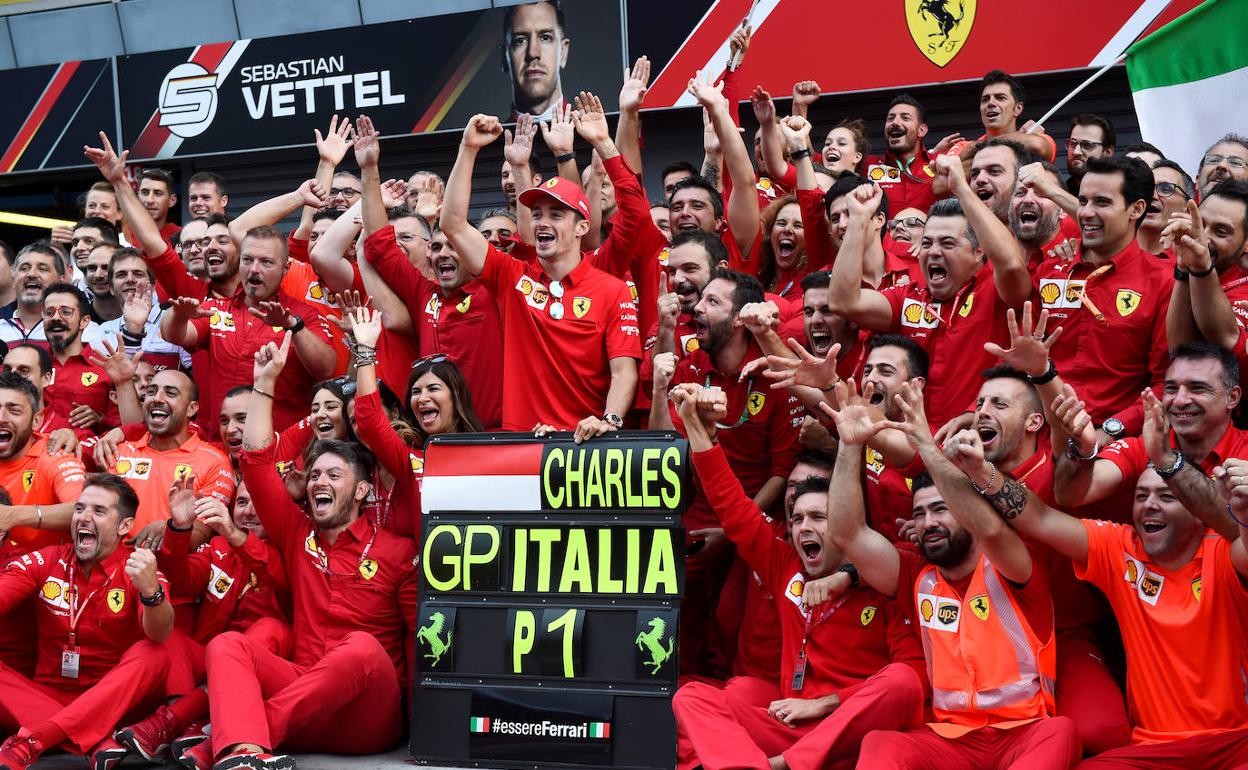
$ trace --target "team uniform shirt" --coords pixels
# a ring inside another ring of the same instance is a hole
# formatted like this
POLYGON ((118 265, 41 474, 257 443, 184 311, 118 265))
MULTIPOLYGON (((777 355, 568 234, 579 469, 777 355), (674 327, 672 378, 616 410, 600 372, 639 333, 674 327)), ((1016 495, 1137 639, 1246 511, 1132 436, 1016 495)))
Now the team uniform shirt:
POLYGON ((51 382, 44 390, 44 402, 50 407, 65 415, 70 415, 76 406, 83 405, 102 415, 102 420, 93 428, 74 429, 80 438, 93 435, 97 430, 102 432, 121 423, 118 408, 111 395, 114 388, 104 369, 88 360, 87 356, 94 353, 88 349, 81 354, 69 357, 62 363, 55 354, 51 357, 53 365, 51 382))
POLYGON ((356 433, 358 437, 376 456, 379 464, 395 478, 386 517, 378 521, 379 525, 398 535, 420 542, 421 504, 421 485, 424 467, 422 450, 408 446, 391 425, 382 406, 379 393, 375 392, 355 398, 356 433))
POLYGON ((741 556, 760 577, 773 597, 783 636, 780 664, 782 697, 816 698, 836 693, 843 703, 880 669, 892 662, 908 663, 926 681, 922 649, 905 604, 888 599, 864 584, 830 603, 805 611, 800 603, 806 577, 801 560, 790 542, 776 538, 771 526, 743 490, 725 452, 717 447, 691 455, 694 467, 728 537, 735 543, 741 556), (806 659, 802 688, 792 686, 804 640, 806 659))
POLYGON ((418 331, 420 356, 446 354, 463 373, 471 393, 474 410, 486 429, 497 429, 502 423, 503 377, 503 330, 498 301, 480 281, 474 280, 446 294, 438 284, 428 279, 410 264, 406 255, 396 242, 393 226, 388 225, 365 238, 365 257, 405 304, 418 331))
POLYGON ((149 524, 166 520, 170 515, 168 491, 175 481, 193 473, 196 478, 196 497, 214 497, 226 505, 231 505, 235 489, 235 480, 232 466, 227 455, 221 450, 193 434, 179 447, 167 450, 158 450, 151 447, 149 432, 136 441, 127 441, 118 445, 116 462, 109 471, 125 479, 138 494, 140 502, 133 529, 136 533, 149 524))
POLYGON ((913 517, 912 490, 912 479, 902 470, 888 464, 881 453, 869 446, 864 449, 864 499, 868 524, 873 529, 882 534, 897 547, 913 550, 915 546, 907 539, 901 538, 897 519, 909 520, 913 517))
POLYGON ((141 350, 143 354, 143 360, 151 364, 158 371, 169 369, 191 370, 192 357, 186 350, 165 340, 160 334, 160 321, 163 309, 159 304, 154 304, 145 325, 144 333, 142 339, 137 341, 125 331, 124 318, 117 318, 101 323, 101 331, 110 339, 116 340, 116 334, 122 334, 127 354, 132 357, 141 350))
MULTIPOLYGON (((60 690, 81 691, 94 684, 114 667, 133 644, 145 638, 141 625, 144 608, 139 593, 124 570, 131 551, 121 546, 86 574, 73 556, 73 544, 63 544, 28 553, 14 560, 0 577, 0 613, 27 597, 36 596, 38 656, 34 681, 60 690), (75 646, 80 654, 78 677, 62 677, 62 654, 71 646, 75 646), (70 613, 75 606, 81 614, 71 632, 70 613)), ((168 581, 158 571, 157 578, 166 595, 170 590, 168 581)))
MULTIPOLYGON (((735 372, 725 373, 718 371, 707 353, 699 348, 677 366, 671 385, 692 383, 706 387, 716 387, 724 391, 727 399, 727 413, 717 433, 717 439, 742 487, 753 498, 772 477, 787 477, 796 463, 801 448, 798 439, 802 409, 797 399, 785 391, 772 390, 762 377, 751 377, 742 383, 735 372)), ((703 489, 684 516, 686 530, 719 526, 708 503, 707 490, 703 489)), ((748 362, 759 357, 762 353, 752 339, 744 360, 748 362)), ((683 425, 673 407, 671 411, 674 424, 683 432, 683 425)), ((705 482, 699 480, 699 489, 705 482)))
POLYGON ((596 269, 584 259, 558 283, 564 291, 562 299, 551 295, 551 280, 538 265, 526 263, 489 246, 480 280, 499 302, 505 329, 503 427, 507 430, 529 431, 539 422, 569 430, 586 417, 604 415, 610 382, 610 358, 641 358, 636 306, 625 282, 596 269))
MULTIPOLYGON (((77 501, 82 491, 85 478, 85 470, 82 462, 73 454, 54 456, 48 454, 48 441, 44 438, 32 437, 32 441, 20 456, 0 461, 0 485, 9 493, 13 505, 48 505, 77 501)), ((9 532, 7 539, 12 541, 23 551, 33 550, 66 541, 67 533, 23 527, 18 527, 9 532)))
POLYGON ((1242 729, 1248 726, 1248 638, 1242 616, 1248 592, 1230 560, 1230 542, 1209 530, 1192 560, 1177 570, 1167 570, 1151 561, 1132 526, 1086 520, 1081 522, 1087 532, 1088 556, 1086 565, 1075 564, 1077 574, 1100 589, 1108 598, 1121 631, 1127 659, 1127 702, 1133 727, 1132 743, 1155 743, 1242 729))
POLYGON ((170 582, 175 597, 200 600, 192 638, 203 645, 219 633, 230 630, 244 631, 261 618, 274 618, 289 623, 289 589, 280 555, 270 543, 250 533, 240 548, 233 548, 224 536, 217 535, 190 553, 191 530, 180 531, 168 527, 158 555, 160 565, 170 582))
POLYGON ((950 302, 934 301, 926 286, 915 284, 896 285, 881 291, 891 304, 893 319, 886 333, 897 333, 914 340, 928 352, 931 372, 947 375, 930 377, 924 390, 928 419, 933 426, 942 426, 950 419, 972 408, 980 387, 978 373, 994 366, 998 359, 984 351, 984 343, 991 341, 1009 349, 1009 334, 1006 322, 1006 306, 997 293, 992 265, 987 262, 950 302), (964 373, 970 376, 955 376, 954 373, 964 373))
POLYGON ((1050 327, 1060 323, 1064 332, 1051 351, 1052 360, 1065 382, 1075 388, 1097 425, 1114 415, 1123 421, 1130 435, 1140 432, 1143 419, 1138 393, 1146 387, 1161 387, 1169 359, 1164 325, 1173 286, 1173 266, 1167 261, 1144 253, 1133 240, 1125 249, 1099 268, 1084 262, 1047 258, 1033 275, 1041 306, 1049 311, 1050 327))
POLYGON ((58 430, 64 429, 75 430, 66 418, 53 408, 45 407, 43 410, 43 415, 41 423, 38 427, 36 432, 42 436, 48 436, 52 433, 58 430))
POLYGON ((275 470, 272 444, 262 451, 244 451, 239 459, 242 475, 271 542, 282 555, 293 598, 294 663, 299 666, 312 666, 353 631, 372 634, 392 659, 401 690, 407 690, 406 655, 416 625, 418 568, 416 543, 381 529, 366 517, 361 517, 340 533, 332 544, 324 543, 304 510, 292 502, 275 470))
POLYGON ((864 162, 866 178, 879 185, 887 195, 891 212, 899 212, 907 208, 914 208, 926 213, 936 199, 932 184, 934 177, 933 160, 922 143, 918 143, 913 157, 907 162, 893 155, 891 151, 867 157, 864 162))
MULTIPOLYGON (((211 415, 218 414, 226 393, 238 385, 252 385, 254 353, 270 341, 280 346, 286 332, 283 328, 270 326, 248 312, 241 286, 233 297, 208 300, 203 306, 212 313, 207 317, 196 318, 191 322, 197 333, 197 342, 190 350, 206 350, 208 354, 207 369, 200 369, 196 362, 197 382, 201 388, 201 412, 211 415)), ((275 429, 280 431, 305 416, 311 388, 317 380, 308 373, 300 361, 292 343, 290 357, 274 388, 273 420, 275 429)), ((300 334, 314 334, 327 344, 331 342, 328 324, 314 308, 280 291, 272 300, 280 302, 290 314, 303 320, 307 329, 300 334)), ((206 428, 215 436, 216 422, 210 420, 206 428)))

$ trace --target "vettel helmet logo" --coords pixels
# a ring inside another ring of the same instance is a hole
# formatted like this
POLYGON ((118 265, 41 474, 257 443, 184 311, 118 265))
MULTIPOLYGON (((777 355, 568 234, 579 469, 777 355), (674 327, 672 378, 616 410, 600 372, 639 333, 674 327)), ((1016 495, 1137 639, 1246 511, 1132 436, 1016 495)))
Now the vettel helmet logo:
POLYGON ((184 139, 198 136, 207 130, 215 116, 218 104, 218 75, 209 71, 197 63, 189 62, 177 65, 167 73, 162 82, 159 95, 159 124, 176 136, 184 139))

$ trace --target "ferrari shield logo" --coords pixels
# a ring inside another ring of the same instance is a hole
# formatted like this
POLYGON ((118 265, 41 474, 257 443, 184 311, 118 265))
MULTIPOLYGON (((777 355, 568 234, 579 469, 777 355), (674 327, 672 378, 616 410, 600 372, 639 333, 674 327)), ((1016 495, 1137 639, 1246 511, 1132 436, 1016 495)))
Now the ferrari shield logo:
POLYGON ((99 379, 99 374, 92 372, 83 372, 81 375, 81 382, 84 387, 89 387, 95 384, 99 379))
POLYGON ((1191 582, 1191 589, 1193 596, 1197 602, 1201 602, 1202 582, 1202 578, 1198 577, 1191 582))
POLYGON ((115 614, 120 613, 124 608, 125 604, 126 594, 124 589, 113 589, 108 592, 106 602, 109 609, 115 614))
POLYGON ((592 304, 591 299, 583 296, 576 296, 573 301, 572 306, 574 314, 577 318, 584 318, 589 311, 592 304))
POLYGON ((977 4, 976 0, 904 0, 907 25, 912 38, 921 53, 938 67, 945 67, 962 49, 973 27, 977 4))
POLYGON ((757 416, 762 409, 765 403, 765 394, 755 391, 751 391, 748 397, 747 408, 751 416, 757 416))
POLYGON ((991 608, 987 595, 983 594, 973 597, 969 605, 974 615, 982 621, 987 621, 990 614, 991 608))
POLYGON ((860 614, 860 624, 864 627, 868 626, 876 616, 877 610, 876 606, 869 605, 864 607, 860 614))
POLYGON ((29 491, 33 485, 35 478, 35 470, 27 470, 22 473, 22 486, 25 491, 29 491))
POLYGON ((1121 317, 1125 317, 1131 315, 1139 306, 1141 298, 1141 294, 1135 291, 1127 289, 1119 289, 1115 299, 1115 306, 1121 317))
POLYGON ((467 295, 461 302, 456 305, 456 310, 461 313, 466 313, 470 310, 472 295, 467 295))
POLYGON ((370 557, 362 560, 359 566, 359 572, 365 579, 370 580, 377 574, 378 568, 378 563, 370 557))

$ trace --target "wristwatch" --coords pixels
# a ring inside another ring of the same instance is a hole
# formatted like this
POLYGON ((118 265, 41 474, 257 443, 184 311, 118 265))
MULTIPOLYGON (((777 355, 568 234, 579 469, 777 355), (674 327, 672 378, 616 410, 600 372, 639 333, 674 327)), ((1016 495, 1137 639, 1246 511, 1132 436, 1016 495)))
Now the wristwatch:
POLYGON ((603 415, 602 419, 618 430, 623 427, 623 419, 618 415, 608 412, 603 415))
POLYGON ((1175 450, 1175 460, 1171 466, 1167 468, 1154 467, 1155 472, 1164 480, 1168 480, 1180 471, 1186 463, 1184 454, 1180 451, 1175 450))
POLYGON ((859 586, 860 582, 859 572, 854 565, 850 563, 846 563, 837 569, 836 572, 841 572, 845 573, 850 577, 851 583, 851 588, 855 588, 859 586))
POLYGON ((145 606, 150 607, 157 607, 164 603, 166 597, 163 586, 158 586, 157 592, 150 597, 144 597, 140 591, 139 598, 140 602, 145 606))
POLYGON ((296 317, 294 325, 286 329, 294 335, 307 327, 304 321, 301 317, 296 317))
POLYGON ((1111 417, 1102 423, 1101 430, 1112 438, 1116 440, 1123 438, 1126 431, 1125 425, 1120 419, 1111 417))

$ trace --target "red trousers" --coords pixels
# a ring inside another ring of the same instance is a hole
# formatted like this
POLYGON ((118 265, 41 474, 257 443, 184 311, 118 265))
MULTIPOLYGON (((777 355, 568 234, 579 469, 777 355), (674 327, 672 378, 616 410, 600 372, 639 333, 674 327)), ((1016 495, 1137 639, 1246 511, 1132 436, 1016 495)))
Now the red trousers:
POLYGON ((989 727, 977 729, 955 739, 943 738, 927 726, 904 732, 876 732, 868 735, 862 745, 859 767, 874 770, 1069 770, 1082 753, 1074 723, 1067 717, 1051 717, 1006 730, 989 727))
POLYGON ((1058 630, 1056 647, 1057 663, 1056 698, 1057 714, 1073 719, 1086 756, 1095 755, 1108 750, 1127 745, 1130 741, 1132 727, 1128 717, 1122 692, 1105 663, 1100 647, 1090 638, 1090 633, 1080 629, 1058 630))
POLYGON ((227 632, 213 639, 207 647, 207 667, 214 756, 237 744, 253 744, 269 749, 355 754, 379 753, 392 747, 400 736, 403 720, 398 676, 384 647, 366 632, 352 632, 311 666, 300 666, 277 655, 256 640, 237 632, 227 632))
POLYGON ((68 687, 57 688, 33 681, 0 664, 0 727, 11 733, 22 727, 31 727, 51 720, 67 735, 66 743, 77 752, 86 754, 106 737, 127 717, 143 718, 161 702, 171 653, 164 645, 144 640, 136 643, 124 654, 116 666, 91 687, 74 687, 71 680, 66 680, 68 687))
MULTIPOLYGON (((168 677, 167 694, 171 696, 182 696, 205 683, 206 667, 206 646, 179 630, 175 630, 165 644, 170 648, 170 668, 168 677)), ((275 618, 265 617, 257 620, 242 633, 265 649, 283 658, 288 658, 293 648, 293 635, 289 626, 284 622, 275 618)))
POLYGON ((1194 767, 1203 770, 1243 770, 1248 767, 1248 730, 1235 730, 1163 743, 1142 744, 1119 748, 1083 762, 1077 766, 1077 770, 1187 770, 1194 767))
POLYGON ((696 682, 681 687, 674 696, 673 705, 678 731, 678 770, 686 770, 700 765, 707 770, 746 768, 769 770, 769 758, 782 754, 791 770, 818 770, 822 768, 852 768, 865 735, 874 730, 902 729, 923 724, 925 691, 916 670, 905 664, 889 664, 866 681, 865 685, 825 718, 788 727, 768 714, 769 703, 784 696, 776 684, 748 677, 737 677, 722 688, 696 682))

